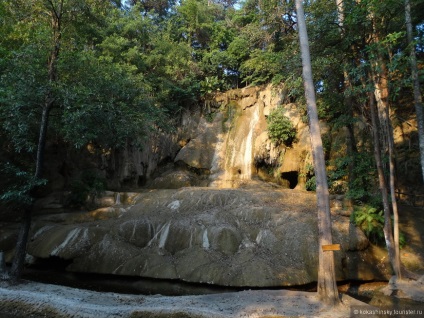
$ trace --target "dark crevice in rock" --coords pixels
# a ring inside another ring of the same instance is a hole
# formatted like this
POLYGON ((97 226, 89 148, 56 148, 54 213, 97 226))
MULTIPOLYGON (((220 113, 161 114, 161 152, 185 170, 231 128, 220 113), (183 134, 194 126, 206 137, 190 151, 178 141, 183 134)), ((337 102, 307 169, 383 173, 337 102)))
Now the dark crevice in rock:
POLYGON ((298 182, 298 175, 299 175, 297 171, 288 171, 290 172, 285 172, 281 173, 281 178, 288 181, 289 183, 289 187, 290 189, 294 189, 297 186, 298 182))
POLYGON ((66 270, 67 267, 73 263, 73 260, 67 260, 60 257, 55 256, 51 256, 47 258, 35 258, 32 262, 31 266, 30 267, 36 270, 43 270, 47 269, 55 271, 62 271, 66 270))

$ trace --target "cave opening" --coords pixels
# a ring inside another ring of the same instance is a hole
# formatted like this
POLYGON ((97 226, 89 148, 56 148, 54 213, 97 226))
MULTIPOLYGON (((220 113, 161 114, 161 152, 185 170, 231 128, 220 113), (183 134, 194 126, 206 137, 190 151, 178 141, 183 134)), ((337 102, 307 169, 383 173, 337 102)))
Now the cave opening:
POLYGON ((289 188, 292 189, 293 189, 297 186, 298 182, 298 172, 296 171, 288 171, 290 172, 285 172, 281 173, 281 178, 288 181, 289 183, 289 188))
POLYGON ((147 181, 147 179, 145 175, 140 175, 138 176, 137 185, 138 187, 142 187, 146 185, 147 181))

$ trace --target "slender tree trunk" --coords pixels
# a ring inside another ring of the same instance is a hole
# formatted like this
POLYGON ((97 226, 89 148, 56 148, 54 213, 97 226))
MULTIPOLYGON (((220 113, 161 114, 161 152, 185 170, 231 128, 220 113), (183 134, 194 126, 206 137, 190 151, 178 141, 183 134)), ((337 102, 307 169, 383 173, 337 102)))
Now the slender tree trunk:
MULTIPOLYGON (((399 244, 399 222, 397 204, 395 192, 395 174, 394 151, 393 130, 390 122, 388 100, 389 96, 387 78, 387 71, 384 62, 380 60, 379 66, 375 67, 382 71, 377 75, 373 75, 375 86, 375 90, 374 94, 377 102, 377 110, 383 142, 383 152, 388 153, 389 161, 389 187, 394 218, 393 226, 394 228, 394 251, 393 255, 390 255, 393 268, 395 275, 401 279, 399 244)), ((385 214, 385 223, 391 223, 390 214, 390 210, 388 210, 388 215, 385 214)), ((390 233, 392 230, 390 226, 390 233)))
MULTIPOLYGON (((395 192, 395 155, 393 131, 391 123, 389 97, 388 72, 386 64, 380 49, 378 48, 381 37, 381 27, 378 23, 376 17, 373 17, 373 40, 376 45, 376 59, 371 62, 373 67, 371 67, 372 77, 375 89, 374 91, 375 99, 377 103, 377 113, 380 124, 380 128, 383 145, 383 152, 388 154, 389 164, 389 187, 394 218, 393 226, 394 228, 394 239, 393 254, 389 253, 390 259, 395 275, 399 278, 401 278, 401 269, 399 245, 399 223, 397 203, 395 192)), ((391 223, 390 215, 390 211, 389 209, 387 216, 385 212, 385 223, 391 223)), ((392 234, 392 230, 390 226, 390 231, 392 234)), ((386 238, 386 243, 388 242, 386 238)))
POLYGON ((37 178, 41 178, 43 174, 44 155, 47 136, 48 125, 49 119, 49 114, 52 107, 52 101, 47 101, 45 106, 42 111, 42 114, 40 127, 38 144, 37 149, 36 166, 35 177, 37 178))
POLYGON ((384 217, 385 221, 383 230, 387 249, 388 250, 389 258, 396 275, 398 275, 395 268, 396 264, 394 263, 395 257, 395 249, 393 237, 392 233, 391 220, 390 205, 388 195, 388 191, 386 182, 384 172, 381 155, 381 150, 378 125, 374 95, 371 92, 369 97, 370 115, 371 113, 372 130, 374 149, 374 154, 378 175, 379 186, 382 197, 383 205, 384 217))
POLYGON ((0 280, 4 280, 9 278, 9 274, 7 270, 6 265, 4 254, 4 252, 0 250, 0 280))
POLYGON ((29 232, 31 224, 31 219, 32 211, 31 207, 27 207, 24 211, 24 214, 21 227, 19 232, 16 246, 16 250, 12 264, 10 272, 10 278, 12 283, 16 283, 20 278, 22 274, 24 266, 26 253, 26 248, 28 240, 29 232))
POLYGON ((413 82, 413 86, 414 102, 417 119, 418 129, 419 144, 420 154, 420 158, 422 170, 422 178, 424 183, 424 107, 421 94, 418 73, 417 61, 416 56, 415 47, 413 43, 413 34, 411 18, 411 9, 409 0, 405 0, 405 14, 407 33, 407 37, 408 43, 410 50, 410 56, 411 70, 413 82))
MULTIPOLYGON (((16 248, 16 252, 12 263, 10 276, 12 281, 15 282, 21 277, 23 271, 25 260, 26 252, 26 248, 28 240, 32 217, 32 211, 33 207, 32 205, 24 209, 23 223, 19 232, 17 242, 16 248)), ((47 134, 48 122, 49 116, 49 112, 52 106, 52 102, 47 100, 45 107, 43 108, 41 121, 37 151, 36 163, 36 167, 35 178, 42 178, 42 169, 44 162, 44 153, 47 134)))
POLYGON ((399 227, 399 217, 397 201, 395 190, 395 156, 394 141, 392 132, 393 132, 392 126, 390 121, 388 121, 388 126, 391 133, 388 137, 389 139, 388 146, 389 144, 389 184, 393 216, 393 225, 394 247, 395 251, 394 260, 394 264, 395 274, 400 280, 402 277, 401 265, 400 256, 400 247, 399 238, 400 234, 399 227))
MULTIPOLYGON (((20 278, 22 274, 25 262, 26 250, 31 224, 33 204, 25 209, 22 224, 18 236, 14 258, 12 263, 10 276, 12 282, 17 282, 20 278)), ((46 95, 42 111, 37 149, 35 167, 36 165, 35 178, 42 178, 43 173, 44 157, 49 119, 50 112, 54 105, 54 95, 51 86, 46 95)), ((51 21, 53 45, 48 61, 48 72, 49 84, 52 85, 57 81, 57 70, 56 66, 60 50, 61 28, 60 23, 63 6, 63 2, 59 2, 58 8, 54 8, 52 3, 49 2, 51 6, 51 21)))
MULTIPOLYGON (((348 171, 348 183, 350 189, 353 184, 356 177, 354 173, 355 167, 355 156, 358 151, 356 145, 356 139, 354 133, 354 128, 352 123, 348 123, 346 126, 348 134, 346 139, 347 145, 347 152, 348 156, 353 159, 349 162, 348 171)), ((345 18, 344 9, 344 5, 343 0, 336 0, 336 3, 338 15, 338 19, 340 30, 341 36, 342 38, 345 32, 344 23, 345 18)), ((351 97, 345 95, 345 106, 349 114, 350 118, 353 118, 353 102, 351 97)), ((347 70, 346 63, 344 63, 343 71, 344 83, 344 88, 346 89, 352 86, 347 70)))
POLYGON ((309 125, 312 150, 317 189, 316 188, 317 197, 319 248, 318 290, 318 295, 323 302, 332 305, 338 304, 339 300, 335 274, 334 256, 332 251, 323 251, 321 246, 332 244, 332 235, 331 220, 328 188, 324 154, 320 130, 315 95, 315 89, 313 83, 308 37, 307 33, 303 7, 301 0, 296 0, 296 6, 303 70, 303 74, 309 121, 309 125))

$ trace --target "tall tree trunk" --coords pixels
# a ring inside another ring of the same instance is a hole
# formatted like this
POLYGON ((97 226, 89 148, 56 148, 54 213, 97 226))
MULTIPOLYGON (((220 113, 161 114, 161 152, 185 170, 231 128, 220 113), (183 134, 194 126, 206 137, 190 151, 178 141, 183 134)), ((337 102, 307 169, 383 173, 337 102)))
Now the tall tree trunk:
POLYGON ((411 9, 409 0, 405 0, 405 17, 406 21, 407 35, 408 45, 410 49, 410 56, 411 70, 413 82, 413 86, 414 102, 417 119, 418 129, 419 145, 420 153, 420 157, 422 172, 422 178, 424 183, 424 107, 421 94, 418 73, 417 61, 416 56, 415 47, 413 43, 413 34, 411 18, 411 9))
POLYGON ((36 168, 35 175, 36 178, 42 178, 43 174, 44 157, 45 147, 47 136, 48 125, 49 119, 49 114, 51 109, 53 105, 53 101, 49 98, 49 99, 43 108, 40 127, 38 144, 37 147, 36 168))
POLYGON ((402 277, 401 265, 400 256, 400 245, 399 241, 400 237, 399 224, 399 217, 397 201, 395 190, 396 186, 395 177, 396 173, 395 164, 395 154, 393 134, 393 129, 390 120, 388 122, 388 126, 390 133, 388 137, 389 139, 388 143, 389 157, 389 184, 393 216, 393 225, 394 247, 395 251, 394 260, 394 268, 395 274, 400 280, 402 277))
POLYGON ((24 214, 21 227, 18 236, 16 247, 16 251, 13 260, 10 272, 10 279, 12 283, 16 283, 20 278, 22 274, 24 266, 26 253, 26 249, 31 223, 32 208, 28 207, 24 210, 24 214))
MULTIPOLYGON (((356 139, 354 133, 354 128, 352 123, 347 123, 346 127, 348 134, 346 139, 347 145, 347 155, 353 160, 350 160, 348 168, 348 183, 350 189, 354 182, 356 176, 354 172, 355 168, 355 157, 358 151, 356 145, 356 139)), ((340 30, 341 36, 342 38, 345 32, 344 23, 345 18, 344 9, 344 4, 343 0, 336 0, 336 3, 338 15, 338 19, 340 30)), ((351 97, 345 95, 344 102, 345 100, 345 106, 350 118, 353 118, 353 101, 351 97)), ((344 62, 343 70, 344 84, 344 89, 351 88, 352 86, 347 70, 346 63, 344 62)))
MULTIPOLYGON (((388 154, 389 164, 389 187, 394 218, 393 226, 394 228, 394 239, 393 254, 389 253, 390 259, 395 275, 401 279, 401 269, 399 245, 399 221, 397 203, 395 192, 395 155, 393 129, 391 124, 390 113, 388 75, 388 70, 381 51, 379 48, 381 37, 381 25, 378 24, 376 17, 373 16, 373 40, 376 46, 376 58, 371 64, 372 79, 375 87, 374 93, 377 104, 377 112, 380 125, 380 130, 383 143, 383 152, 388 154)), ((385 228, 387 223, 391 224, 390 213, 388 209, 388 215, 385 211, 385 228)), ((392 233, 391 226, 388 230, 392 233)), ((387 238, 385 243, 388 243, 387 238)))
MULTIPOLYGON (((22 274, 25 262, 26 250, 31 224, 33 205, 25 208, 22 224, 17 239, 16 249, 11 268, 10 278, 12 282, 17 282, 20 278, 22 274)), ((62 15, 63 6, 63 2, 59 1, 58 7, 54 7, 52 2, 48 2, 50 6, 51 14, 51 22, 53 46, 48 59, 48 74, 49 84, 52 85, 57 81, 57 70, 56 66, 58 59, 60 50, 61 28, 60 24, 62 15)), ((43 174, 44 156, 50 112, 54 105, 54 95, 51 86, 46 95, 42 111, 37 149, 35 167, 36 165, 35 176, 37 179, 42 178, 43 174)))
POLYGON ((3 280, 8 278, 9 276, 9 274, 7 270, 5 261, 4 252, 2 251, 0 251, 0 280, 3 280))
MULTIPOLYGON (((399 239, 399 222, 397 204, 395 192, 395 174, 394 151, 394 147, 393 130, 390 121, 388 101, 389 96, 387 78, 387 71, 384 63, 381 59, 376 68, 380 70, 379 74, 373 76, 375 87, 374 95, 377 102, 377 112, 380 124, 381 135, 383 142, 383 149, 379 149, 388 154, 389 164, 389 189, 385 189, 390 191, 391 200, 394 219, 393 225, 394 229, 394 251, 393 255, 390 255, 392 265, 395 275, 399 278, 401 278, 400 264, 399 239)), ((385 212, 385 223, 391 223, 390 214, 390 209, 387 216, 385 212)), ((390 233, 392 230, 390 226, 390 233)))
MULTIPOLYGON (((18 235, 16 247, 16 252, 12 263, 10 275, 12 282, 16 282, 21 276, 23 271, 25 260, 26 250, 31 224, 32 217, 32 213, 33 205, 25 208, 21 227, 18 235)), ((36 167, 35 178, 42 178, 42 168, 44 164, 44 152, 46 140, 49 116, 49 112, 52 106, 51 102, 47 101, 43 109, 40 127, 39 137, 37 151, 36 163, 36 167)))
POLYGON ((339 303, 338 293, 335 275, 334 256, 332 251, 323 251, 321 246, 332 244, 332 235, 331 220, 328 188, 324 154, 319 124, 312 73, 308 38, 302 0, 296 0, 296 8, 298 23, 299 36, 302 58, 303 74, 309 121, 309 125, 313 159, 316 181, 317 207, 318 215, 319 253, 318 286, 318 295, 323 302, 331 305, 335 305, 339 303))
POLYGON ((399 277, 400 273, 396 271, 396 267, 395 258, 396 258, 395 247, 392 232, 391 220, 390 205, 388 195, 387 183, 385 178, 381 154, 381 148, 379 134, 379 128, 376 111, 375 100, 374 94, 370 93, 369 96, 369 103, 371 118, 372 126, 372 130, 374 150, 374 154, 378 175, 379 186, 382 197, 383 205, 384 216, 384 220, 385 220, 383 229, 386 245, 388 252, 390 261, 393 268, 395 272, 395 275, 399 277))

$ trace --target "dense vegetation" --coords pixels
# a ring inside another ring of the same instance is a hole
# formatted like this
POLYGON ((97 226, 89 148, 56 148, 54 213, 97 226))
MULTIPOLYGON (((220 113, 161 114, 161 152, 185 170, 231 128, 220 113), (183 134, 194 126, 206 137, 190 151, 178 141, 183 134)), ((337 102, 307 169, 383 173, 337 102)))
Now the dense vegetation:
MULTIPOLYGON (((296 11, 294 1, 264 0, 162 0, 158 1, 42 0, 3 0, 0 4, 0 151, 4 179, 1 199, 30 204, 34 189, 45 183, 42 172, 44 147, 48 141, 59 141, 78 148, 91 144, 100 149, 116 149, 129 144, 138 145, 149 130, 173 130, 173 121, 183 109, 192 107, 202 98, 216 91, 245 86, 272 83, 283 88, 287 102, 295 101, 305 109, 302 84, 302 73, 298 43, 296 11)), ((344 193, 356 202, 367 202, 374 207, 381 207, 381 200, 375 197, 377 179, 373 151, 369 139, 363 139, 354 132, 354 124, 360 119, 371 126, 372 108, 369 95, 375 88, 385 95, 375 102, 385 104, 391 117, 389 124, 380 118, 383 161, 388 172, 390 152, 390 129, 413 116, 413 77, 410 66, 410 48, 415 48, 419 68, 418 83, 423 79, 422 71, 424 52, 424 0, 411 0, 413 36, 411 45, 406 34, 404 3, 399 1, 344 1, 342 10, 336 6, 336 0, 305 1, 306 15, 320 118, 327 121, 332 128, 345 127, 349 134, 344 155, 330 163, 329 179, 334 191, 344 193), (349 180, 344 187, 337 189, 340 180, 349 180)), ((275 113, 269 117, 271 138, 276 142, 290 144, 294 139, 293 129, 282 114, 275 113)), ((407 174, 409 169, 420 165, 419 160, 411 151, 418 143, 418 135, 412 135, 410 145, 397 145, 405 148, 405 164, 397 168, 400 174, 407 174)), ((89 191, 84 183, 79 188, 89 191)))

